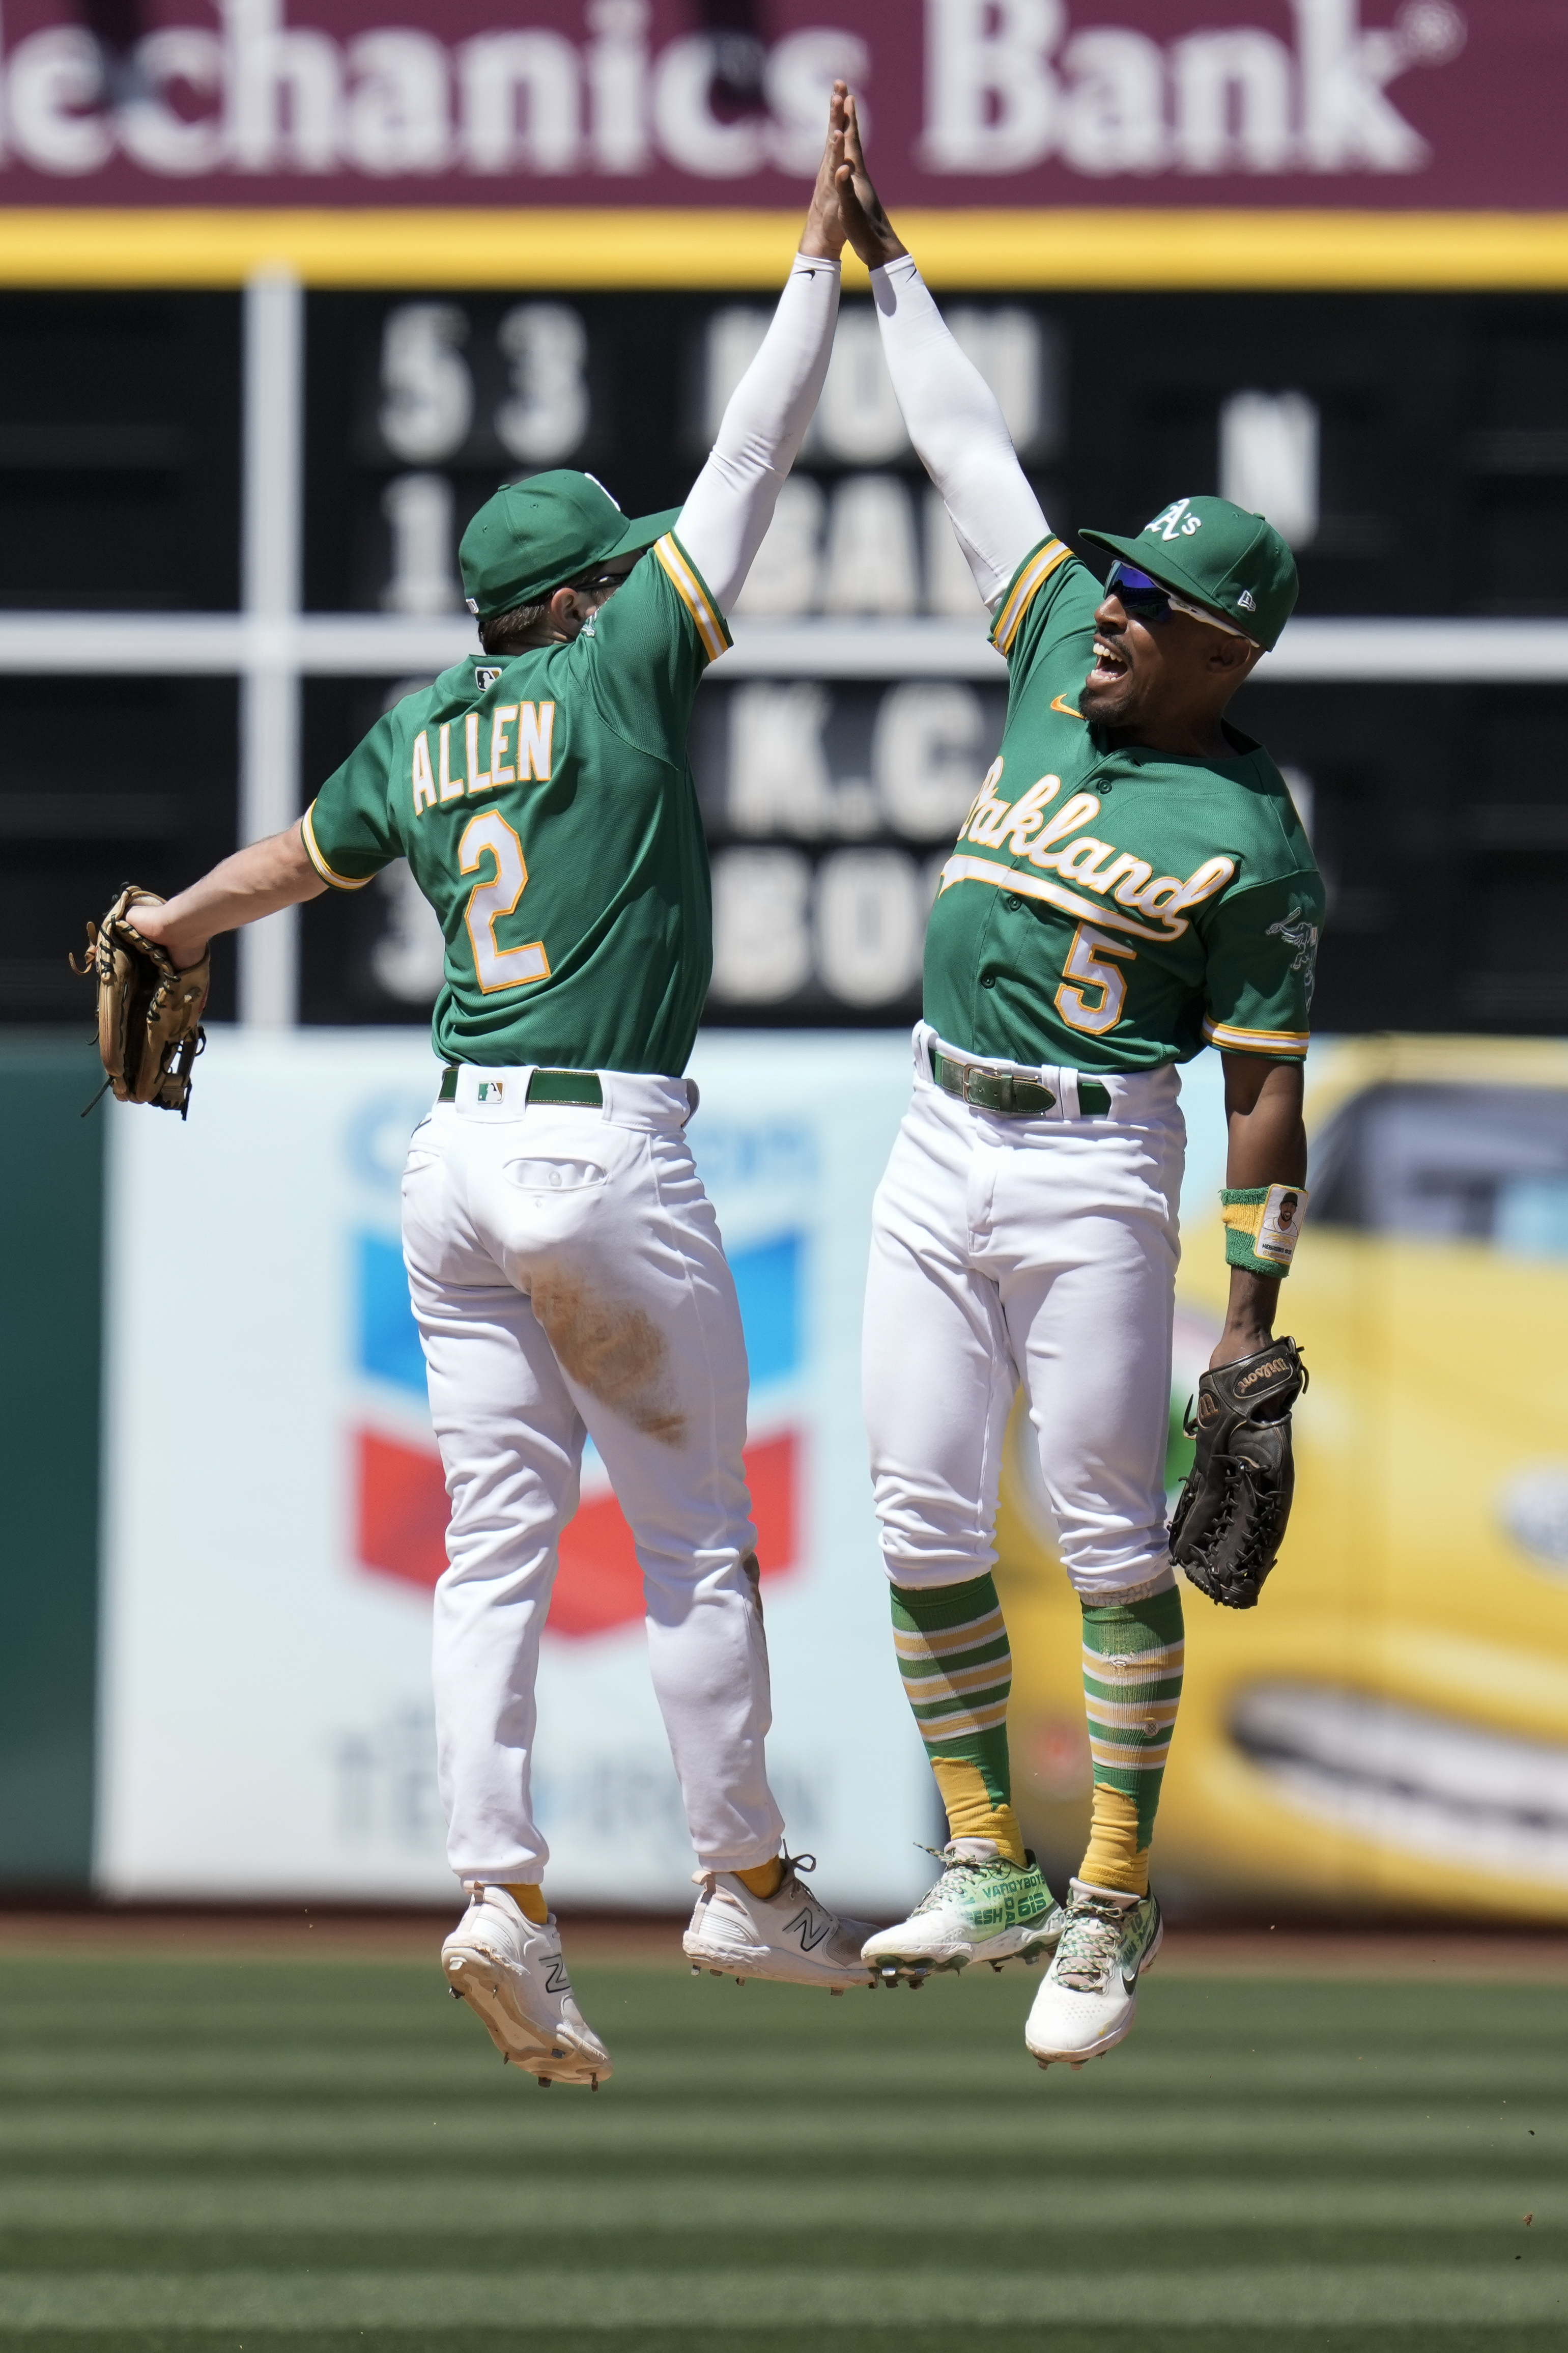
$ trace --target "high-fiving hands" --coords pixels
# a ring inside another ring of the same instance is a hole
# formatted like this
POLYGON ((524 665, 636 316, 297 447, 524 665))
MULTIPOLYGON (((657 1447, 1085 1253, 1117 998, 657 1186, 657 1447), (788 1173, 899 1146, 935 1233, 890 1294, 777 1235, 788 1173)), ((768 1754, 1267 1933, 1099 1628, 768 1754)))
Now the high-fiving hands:
POLYGON ((847 234, 836 176, 843 164, 846 110, 853 105, 844 83, 836 81, 830 101, 828 136, 814 189, 799 251, 808 257, 838 258, 847 234))
POLYGON ((843 81, 836 81, 831 94, 827 141, 810 206, 800 250, 808 256, 837 257, 847 240, 868 267, 876 267, 902 254, 907 250, 894 234, 867 170, 855 99, 843 81))
POLYGON ((836 82, 832 95, 828 142, 842 238, 846 238, 867 267, 874 269, 905 254, 907 249, 894 232, 872 183, 866 165, 855 98, 843 82, 836 82))

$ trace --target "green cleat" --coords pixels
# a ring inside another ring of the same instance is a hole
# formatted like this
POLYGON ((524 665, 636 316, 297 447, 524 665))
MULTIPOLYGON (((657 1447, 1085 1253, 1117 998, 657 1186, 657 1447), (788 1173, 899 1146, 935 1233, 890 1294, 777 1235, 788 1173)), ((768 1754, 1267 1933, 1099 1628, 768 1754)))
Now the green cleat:
POLYGON ((945 1866, 942 1876, 904 1921, 871 1936, 862 1947, 862 1957, 885 1983, 906 1978, 915 1981, 934 1969, 961 1969, 973 1962, 989 1961, 995 1968, 1010 1959, 1037 1960, 1052 1949, 1065 1925, 1066 1914, 1055 1902, 1032 1853, 1022 1867, 994 1853, 974 1853, 990 1841, 953 1841, 939 1854, 945 1866))

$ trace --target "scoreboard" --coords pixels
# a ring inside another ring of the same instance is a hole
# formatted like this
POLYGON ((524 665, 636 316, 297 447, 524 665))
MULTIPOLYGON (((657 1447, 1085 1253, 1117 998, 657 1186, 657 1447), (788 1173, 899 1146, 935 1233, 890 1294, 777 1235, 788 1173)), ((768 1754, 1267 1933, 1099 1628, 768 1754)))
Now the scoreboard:
MULTIPOLYGON (((1134 528, 1173 495, 1215 488, 1269 512, 1297 545, 1306 617, 1568 620, 1568 589, 1558 557, 1568 496, 1568 299, 1558 295, 942 292, 953 330, 993 385, 1052 523, 1134 528)), ((63 958, 122 879, 175 889, 240 839, 240 681, 220 660, 106 670, 95 657, 110 622, 141 614, 177 647, 180 624, 238 612, 243 592, 245 300, 236 292, 10 292, 0 298, 0 702, 5 1019, 85 1023, 89 995, 63 958), (21 617, 55 618, 49 669, 30 671, 21 617)), ((735 617, 737 644, 700 690, 690 744, 715 868, 715 972, 709 1019, 750 1025, 903 1025, 917 1011, 921 934, 938 867, 1001 733, 1006 682, 950 527, 908 443, 865 297, 847 296, 820 413, 735 617)), ((765 295, 552 290, 548 295, 432 289, 304 297, 300 562, 301 615, 420 622, 455 653, 466 640, 455 549, 466 520, 500 480, 565 463, 591 470, 631 512, 679 503, 768 318, 765 295)), ((1504 633, 1491 660, 1415 680, 1262 672, 1235 710, 1287 769, 1331 887, 1317 1018, 1322 1029, 1560 1030, 1568 1018, 1568 790, 1562 754, 1568 681, 1515 670, 1504 633)), ((439 936, 404 870, 363 893, 307 907, 300 924, 299 1018, 312 1023, 423 1023, 439 980, 439 936)), ((300 687, 299 805, 394 698, 431 673, 376 656, 373 632, 360 669, 307 663, 300 687)), ((233 947, 219 952, 213 1011, 235 1015, 233 947)))

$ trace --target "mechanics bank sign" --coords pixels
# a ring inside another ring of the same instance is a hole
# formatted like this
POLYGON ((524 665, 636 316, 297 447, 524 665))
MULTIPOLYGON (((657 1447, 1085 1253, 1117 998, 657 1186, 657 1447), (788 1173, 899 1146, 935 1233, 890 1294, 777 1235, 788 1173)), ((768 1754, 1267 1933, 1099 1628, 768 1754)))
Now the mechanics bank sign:
POLYGON ((879 178, 898 204, 1279 204, 1554 208, 1568 203, 1559 126, 1568 94, 1568 8, 1533 0, 8 0, 0 29, 1 190, 10 203, 702 204, 797 202, 816 164, 828 83, 842 73, 864 94, 879 178))

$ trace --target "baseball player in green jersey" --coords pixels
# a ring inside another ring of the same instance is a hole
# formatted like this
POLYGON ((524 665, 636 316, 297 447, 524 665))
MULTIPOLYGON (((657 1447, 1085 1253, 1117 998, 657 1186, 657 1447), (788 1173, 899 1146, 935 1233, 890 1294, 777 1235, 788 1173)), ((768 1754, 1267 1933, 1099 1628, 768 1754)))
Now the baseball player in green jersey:
POLYGON ((443 1952, 449 1985, 476 2008, 502 2052, 545 2081, 602 2081, 610 2057, 576 2007, 542 1885, 548 1853, 530 1803, 536 1666, 563 1524, 574 1509, 584 1433, 594 1438, 632 1527, 644 1578, 651 1670, 682 1789, 702 1888, 684 1945, 695 1967, 840 1989, 869 1981, 859 1950, 868 1924, 837 1921, 796 1876, 764 1769, 769 1676, 742 1459, 748 1370, 734 1287, 684 1132, 697 1097, 683 1075, 710 976, 711 927, 708 860, 685 738, 702 672, 730 644, 724 616, 745 578, 817 400, 835 332, 842 227, 826 163, 799 255, 759 354, 730 402, 711 455, 681 510, 630 520, 589 475, 550 471, 500 490, 468 527, 459 559, 483 649, 384 715, 292 830, 243 851, 144 921, 184 965, 213 933, 330 889, 357 890, 402 856, 439 917, 447 946, 433 1038, 447 1068, 432 1113, 414 1134, 404 1182, 405 1252, 451 1502, 447 1567, 435 1597, 435 1673, 438 1761, 451 1862, 472 1901, 443 1952))
POLYGON ((1025 2034, 1039 2060, 1081 2063, 1124 2036, 1161 1929, 1148 1876, 1151 1831, 1183 1679, 1183 1618, 1167 1542, 1163 1488, 1183 1131, 1177 1067, 1212 1041, 1225 1059, 1232 1293, 1216 1366, 1264 1346, 1306 1198, 1300 1080, 1323 890, 1286 787, 1268 754, 1223 718, 1226 703, 1286 624, 1298 591, 1289 548, 1264 520, 1215 497, 1180 498, 1133 537, 1084 533, 1115 559, 1105 590, 1047 525, 991 394, 952 338, 868 180, 850 108, 840 184, 850 239, 869 265, 886 359, 913 443, 943 496, 1011 673, 1004 740, 942 871, 928 935, 913 1099, 877 1198, 866 1310, 865 1404, 900 1668, 949 1817, 943 1874, 909 1919, 869 1938, 865 1955, 889 1980, 974 1959, 1053 1955, 1025 2034), (992 1577, 1001 1443, 1018 1385, 1024 1385, 1065 1567, 1080 1599, 1094 1792, 1091 1843, 1061 1906, 1022 1845, 1011 1801, 1005 1719, 1010 1676, 1007 1634, 992 1577), (1289 1192, 1285 1243, 1267 1260, 1252 1246, 1271 1209, 1269 1246, 1289 1192))

